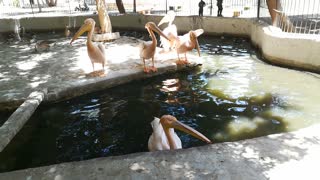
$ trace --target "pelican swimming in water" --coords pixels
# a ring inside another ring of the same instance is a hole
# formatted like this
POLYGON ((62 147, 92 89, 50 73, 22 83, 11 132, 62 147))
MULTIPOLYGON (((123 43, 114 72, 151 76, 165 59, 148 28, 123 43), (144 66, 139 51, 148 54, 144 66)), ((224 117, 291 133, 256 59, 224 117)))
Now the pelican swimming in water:
POLYGON ((103 45, 101 44, 100 44, 97 46, 94 45, 91 40, 92 40, 92 36, 94 31, 95 23, 95 21, 91 18, 87 18, 84 22, 84 23, 74 36, 71 41, 70 44, 75 40, 82 34, 85 32, 88 32, 87 37, 87 49, 88 55, 90 59, 92 64, 93 70, 94 72, 94 63, 98 63, 102 64, 102 67, 104 71, 105 59, 105 49, 103 45))
POLYGON ((154 65, 154 56, 156 51, 157 41, 157 40, 153 31, 157 32, 160 35, 167 39, 169 38, 165 35, 163 33, 153 22, 149 22, 147 23, 146 23, 145 27, 148 31, 151 37, 152 41, 142 42, 140 45, 140 56, 143 60, 144 66, 144 72, 147 73, 151 71, 156 72, 157 70, 154 65), (145 60, 151 58, 152 60, 152 66, 151 68, 147 68, 145 64, 145 60))
POLYGON ((192 51, 194 48, 197 49, 199 57, 200 57, 200 49, 199 44, 197 38, 199 36, 202 34, 203 34, 204 30, 202 29, 196 29, 198 30, 188 31, 190 32, 182 36, 178 36, 178 37, 176 40, 176 49, 178 57, 177 65, 178 64, 188 64, 188 62, 186 54, 188 51, 192 51), (183 54, 185 55, 185 59, 183 60, 180 59, 179 54, 183 54))
POLYGON ((182 144, 180 139, 175 132, 173 128, 183 131, 195 137, 208 143, 212 142, 202 134, 201 133, 186 125, 178 121, 174 116, 168 115, 163 115, 160 119, 155 117, 154 119, 151 123, 152 129, 153 127, 153 132, 149 138, 148 145, 148 147, 149 151, 180 149, 182 148, 182 144))
POLYGON ((175 41, 178 36, 177 29, 176 25, 174 24, 173 23, 173 22, 175 18, 175 12, 173 11, 168 11, 167 15, 164 16, 158 24, 159 27, 161 24, 168 23, 168 25, 167 27, 163 29, 163 33, 169 38, 169 41, 162 37, 160 37, 161 46, 163 47, 165 51, 168 51, 174 49, 175 45, 175 41))

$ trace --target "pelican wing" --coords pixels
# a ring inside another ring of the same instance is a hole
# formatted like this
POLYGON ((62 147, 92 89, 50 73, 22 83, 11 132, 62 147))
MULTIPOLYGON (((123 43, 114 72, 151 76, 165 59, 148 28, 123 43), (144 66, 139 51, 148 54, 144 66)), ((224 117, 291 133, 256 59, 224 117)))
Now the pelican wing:
POLYGON ((153 56, 155 49, 152 48, 152 41, 144 41, 142 42, 141 42, 139 46, 140 50, 140 57, 146 59, 150 59, 152 56, 153 58, 153 56))
POLYGON ((104 64, 105 60, 105 50, 103 45, 101 44, 97 45, 99 46, 87 46, 87 48, 88 54, 92 62, 96 63, 100 63, 104 64))
POLYGON ((174 24, 170 25, 166 28, 163 31, 163 33, 167 36, 170 41, 168 41, 168 40, 161 36, 160 37, 161 46, 166 50, 170 50, 168 49, 176 47, 175 46, 175 41, 178 36, 177 32, 177 28, 174 24))

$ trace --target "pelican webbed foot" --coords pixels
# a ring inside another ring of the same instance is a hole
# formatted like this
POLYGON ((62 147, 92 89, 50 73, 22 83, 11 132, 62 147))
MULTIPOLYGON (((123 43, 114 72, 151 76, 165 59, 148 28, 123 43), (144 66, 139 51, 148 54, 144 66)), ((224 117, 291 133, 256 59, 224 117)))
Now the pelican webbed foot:
POLYGON ((176 61, 176 64, 179 65, 184 65, 189 64, 189 62, 186 58, 185 60, 180 60, 180 59, 176 61))
POLYGON ((144 67, 144 71, 145 73, 149 73, 150 72, 150 68, 144 67))
POLYGON ((152 67, 149 69, 153 72, 157 72, 157 68, 153 66, 154 67, 152 67))
POLYGON ((93 71, 87 74, 86 73, 86 77, 102 77, 106 76, 106 75, 104 70, 99 70, 97 71, 93 71))
POLYGON ((155 67, 148 67, 150 68, 144 67, 144 72, 147 73, 153 72, 157 72, 157 68, 155 67))

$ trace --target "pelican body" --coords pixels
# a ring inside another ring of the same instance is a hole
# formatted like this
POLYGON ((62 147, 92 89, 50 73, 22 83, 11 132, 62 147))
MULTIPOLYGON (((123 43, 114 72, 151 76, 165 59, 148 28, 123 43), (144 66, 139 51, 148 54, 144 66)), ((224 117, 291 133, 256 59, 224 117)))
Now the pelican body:
POLYGON ((154 56, 156 51, 157 41, 157 40, 153 31, 157 32, 159 35, 169 40, 167 36, 163 34, 163 33, 153 22, 149 22, 147 23, 146 23, 145 27, 148 31, 151 37, 152 41, 142 42, 140 45, 140 57, 142 58, 144 65, 144 72, 147 73, 151 71, 156 72, 157 70, 154 65, 154 56), (148 59, 152 59, 152 66, 151 68, 147 68, 145 64, 145 60, 148 59))
POLYGON ((98 63, 102 64, 102 67, 104 71, 105 59, 105 50, 103 45, 101 44, 100 44, 97 46, 95 46, 92 42, 92 36, 95 28, 95 21, 91 18, 87 18, 84 22, 84 23, 74 36, 71 41, 70 44, 75 40, 81 35, 85 32, 88 32, 87 37, 87 43, 86 41, 88 55, 90 59, 92 64, 93 70, 94 72, 94 63, 98 63))
POLYGON ((195 137, 208 143, 212 142, 202 134, 201 133, 186 125, 180 122, 174 117, 170 115, 164 115, 160 119, 155 117, 154 119, 151 123, 152 129, 153 127, 153 132, 149 138, 148 145, 148 147, 149 151, 180 149, 182 148, 182 144, 180 139, 175 132, 173 128, 183 131, 195 137))
POLYGON ((163 33, 169 38, 169 41, 164 38, 160 36, 160 38, 161 46, 165 49, 163 50, 168 51, 174 49, 175 47, 176 38, 178 37, 177 30, 176 24, 175 26, 173 23, 173 22, 175 18, 175 12, 173 11, 168 11, 167 15, 164 16, 158 24, 158 26, 159 26, 165 23, 168 23, 168 25, 167 27, 163 29, 163 33))
POLYGON ((190 32, 182 36, 178 36, 178 37, 176 40, 176 49, 178 57, 178 61, 177 64, 188 64, 188 62, 186 54, 188 51, 192 51, 193 49, 197 49, 199 57, 200 57, 200 49, 199 44, 197 38, 199 36, 202 34, 203 34, 204 30, 202 29, 198 29, 190 32), (185 58, 186 59, 182 60, 180 59, 179 54, 184 54, 185 58))

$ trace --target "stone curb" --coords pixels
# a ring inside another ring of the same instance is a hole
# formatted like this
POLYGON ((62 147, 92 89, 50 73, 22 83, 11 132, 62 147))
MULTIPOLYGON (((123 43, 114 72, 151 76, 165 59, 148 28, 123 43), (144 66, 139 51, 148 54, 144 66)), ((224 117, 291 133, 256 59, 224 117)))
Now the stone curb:
POLYGON ((45 96, 45 92, 41 91, 36 91, 31 93, 24 103, 16 110, 0 128, 0 140, 1 138, 0 145, 0 153, 4 149, 24 125, 29 119, 32 115, 33 113, 40 104, 45 96))

